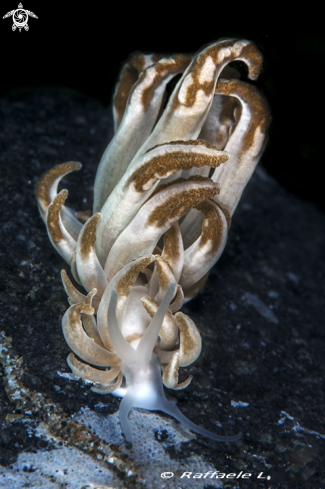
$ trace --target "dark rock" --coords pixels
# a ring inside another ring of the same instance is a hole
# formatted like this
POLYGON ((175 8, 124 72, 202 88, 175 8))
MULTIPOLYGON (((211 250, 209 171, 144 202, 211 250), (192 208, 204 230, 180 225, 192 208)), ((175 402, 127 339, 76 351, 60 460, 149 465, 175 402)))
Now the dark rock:
MULTIPOLYGON (((255 480, 259 473, 271 476, 272 487, 321 487, 325 484, 324 455, 325 426, 324 359, 325 334, 323 317, 325 293, 325 216, 311 204, 294 196, 281 187, 262 170, 258 170, 249 184, 234 216, 225 253, 211 272, 204 291, 182 309, 198 324, 203 340, 203 351, 198 361, 183 372, 195 375, 192 383, 185 391, 173 393, 182 412, 201 426, 215 432, 218 425, 220 434, 243 432, 242 440, 233 444, 221 444, 198 436, 178 450, 168 449, 170 457, 182 461, 185 467, 187 458, 194 453, 202 457, 218 470, 225 472, 251 472, 257 487, 269 487, 266 480, 255 480)), ((56 373, 69 371, 65 361, 69 351, 62 334, 60 321, 68 305, 59 276, 60 269, 68 267, 51 246, 43 223, 39 215, 34 195, 36 181, 44 171, 61 162, 72 160, 84 163, 81 171, 68 177, 64 184, 69 190, 69 206, 79 210, 91 209, 93 183, 97 165, 112 133, 110 113, 95 101, 60 91, 10 93, 0 100, 1 204, 1 278, 0 282, 1 328, 12 341, 13 350, 23 359, 22 383, 31 390, 40 392, 71 416, 85 406, 98 411, 98 404, 105 402, 105 415, 115 412, 120 402, 115 397, 97 395, 81 382, 70 382, 56 373)), ((2 465, 12 464, 19 452, 42 449, 36 436, 28 437, 23 424, 7 415, 15 411, 1 388, 2 428, 0 455, 2 465)), ((166 441, 169 433, 155 432, 156 441, 166 441)))

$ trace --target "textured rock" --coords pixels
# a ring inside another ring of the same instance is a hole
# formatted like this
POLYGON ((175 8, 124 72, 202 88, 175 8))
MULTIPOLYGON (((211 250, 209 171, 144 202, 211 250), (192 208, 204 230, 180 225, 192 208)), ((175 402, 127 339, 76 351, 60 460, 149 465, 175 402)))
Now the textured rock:
MULTIPOLYGON (((68 304, 59 278, 60 268, 68 268, 51 246, 37 209, 34 194, 35 183, 43 171, 58 163, 71 160, 83 162, 83 170, 67 179, 70 206, 79 210, 91 208, 93 182, 97 164, 111 134, 111 120, 108 111, 96 102, 67 92, 44 91, 10 94, 0 100, 1 210, 1 331, 3 374, 0 402, 1 412, 0 487, 16 487, 29 483, 34 487, 93 487, 150 487, 159 481, 160 487, 188 487, 191 481, 179 478, 183 471, 217 470, 227 473, 250 472, 254 487, 320 487, 325 484, 323 461, 325 434, 324 356, 325 336, 323 321, 325 286, 325 217, 312 205, 297 198, 282 188, 262 170, 258 170, 249 184, 234 217, 226 250, 218 263, 211 272, 204 292, 183 308, 199 326, 203 340, 203 351, 198 361, 182 372, 184 378, 190 373, 194 375, 193 383, 185 390, 174 394, 183 413, 199 425, 222 434, 243 433, 243 438, 235 444, 222 444, 193 435, 166 416, 137 411, 131 418, 139 433, 141 422, 145 433, 140 452, 124 446, 117 423, 118 398, 93 394, 87 384, 69 380, 66 360, 69 350, 63 338, 60 322, 68 304), (99 430, 105 416, 116 428, 115 438, 99 430), (171 463, 163 470, 175 472, 174 479, 159 480, 163 463, 171 463), (78 463, 83 467, 93 467, 93 476, 83 482, 78 463), (71 462, 64 475, 60 456, 71 462), (256 479, 261 472, 272 480, 256 479), (150 479, 150 463, 153 471, 150 479)), ((234 482, 226 482, 224 487, 237 487, 234 482)), ((210 488, 207 477, 201 483, 210 488)))

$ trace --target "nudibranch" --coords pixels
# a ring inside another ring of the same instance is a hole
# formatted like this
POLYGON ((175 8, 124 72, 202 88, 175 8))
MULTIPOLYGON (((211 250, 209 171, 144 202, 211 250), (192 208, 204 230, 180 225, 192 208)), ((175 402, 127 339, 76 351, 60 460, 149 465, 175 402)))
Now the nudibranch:
POLYGON ((68 195, 67 190, 58 191, 58 184, 67 174, 81 168, 81 164, 74 162, 63 163, 46 172, 37 184, 38 205, 52 244, 70 266, 73 279, 85 289, 86 295, 79 291, 63 269, 62 280, 71 305, 62 319, 63 335, 72 352, 67 360, 72 371, 77 377, 93 382, 92 390, 100 394, 114 393, 123 398, 120 405, 121 424, 127 441, 133 439, 127 415, 132 407, 164 411, 194 431, 217 441, 236 441, 242 436, 219 436, 197 426, 181 414, 174 401, 165 395, 163 386, 176 390, 185 388, 191 381, 191 377, 179 383, 179 368, 191 365, 201 353, 201 338, 197 325, 179 309, 202 288, 209 270, 217 261, 225 247, 230 221, 242 193, 263 151, 270 117, 267 102, 255 86, 240 80, 240 70, 228 64, 239 61, 247 67, 248 79, 255 80, 261 71, 262 57, 254 43, 245 40, 225 39, 208 46, 195 55, 148 55, 137 52, 130 56, 120 75, 113 101, 115 135, 102 156, 95 179, 93 212, 74 212, 64 204, 68 195), (179 79, 172 91, 170 82, 175 76, 179 79))

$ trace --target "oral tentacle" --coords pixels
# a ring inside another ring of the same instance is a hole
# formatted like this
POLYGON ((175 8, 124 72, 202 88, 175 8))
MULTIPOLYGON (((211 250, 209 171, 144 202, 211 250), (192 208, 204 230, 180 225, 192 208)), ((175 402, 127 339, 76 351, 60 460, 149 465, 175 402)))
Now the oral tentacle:
POLYGON ((137 355, 138 361, 144 364, 148 363, 152 355, 153 350, 158 338, 159 332, 170 303, 174 295, 176 288, 176 284, 172 283, 169 287, 165 295, 154 316, 140 341, 136 351, 137 355))
POLYGON ((126 440, 130 443, 132 443, 132 432, 131 425, 129 421, 128 416, 130 411, 134 405, 134 399, 131 392, 127 392, 126 394, 121 401, 119 408, 119 414, 122 430, 124 434, 126 440))
MULTIPOLYGON (((178 327, 175 319, 173 315, 170 310, 167 310, 161 327, 159 332, 160 342, 160 348, 164 350, 168 350, 174 347, 177 342, 178 338, 178 327)), ((143 306, 152 319, 153 318, 159 307, 157 302, 149 297, 143 297, 141 300, 143 306)))
POLYGON ((174 418, 192 431, 201 435, 207 438, 220 442, 233 442, 237 441, 242 437, 242 433, 238 433, 237 435, 233 436, 224 436, 218 435, 205 429, 198 426, 191 421, 181 413, 181 412, 175 404, 166 399, 160 410, 167 414, 168 414, 174 418))

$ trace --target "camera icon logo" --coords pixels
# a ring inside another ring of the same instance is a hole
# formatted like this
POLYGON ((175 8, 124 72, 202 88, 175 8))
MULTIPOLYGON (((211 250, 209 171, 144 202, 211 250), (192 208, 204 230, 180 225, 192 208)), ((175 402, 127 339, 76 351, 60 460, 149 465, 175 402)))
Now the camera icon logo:
POLYGON ((174 475, 174 473, 170 472, 165 472, 161 473, 161 478, 168 479, 173 477, 174 475))

